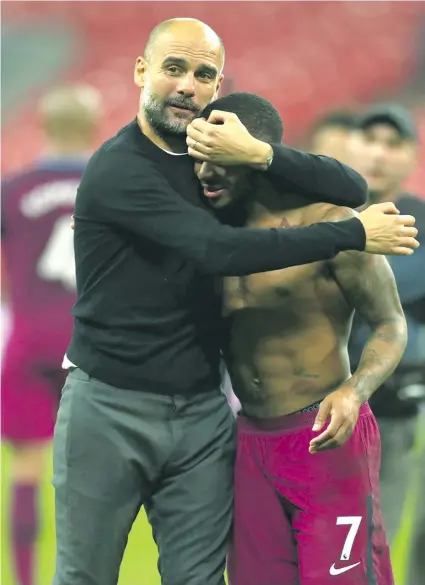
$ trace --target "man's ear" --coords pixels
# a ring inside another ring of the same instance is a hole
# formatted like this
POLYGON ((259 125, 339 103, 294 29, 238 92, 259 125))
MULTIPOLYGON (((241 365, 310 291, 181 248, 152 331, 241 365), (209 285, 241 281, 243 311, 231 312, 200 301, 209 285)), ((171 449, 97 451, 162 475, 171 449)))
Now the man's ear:
POLYGON ((144 57, 139 56, 136 61, 134 71, 134 81, 137 87, 144 88, 146 75, 148 68, 148 64, 144 57))
POLYGON ((223 73, 222 75, 221 73, 217 81, 217 87, 213 97, 213 100, 216 100, 221 93, 220 91, 221 89, 224 77, 223 73))

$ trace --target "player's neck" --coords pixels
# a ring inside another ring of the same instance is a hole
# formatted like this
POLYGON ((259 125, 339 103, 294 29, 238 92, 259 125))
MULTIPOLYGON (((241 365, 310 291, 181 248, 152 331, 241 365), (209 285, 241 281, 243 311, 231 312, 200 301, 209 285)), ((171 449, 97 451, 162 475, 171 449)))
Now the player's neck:
POLYGON ((166 139, 158 135, 157 133, 146 120, 143 111, 138 114, 137 118, 139 126, 144 135, 154 144, 160 148, 171 153, 179 154, 187 152, 187 146, 185 137, 177 136, 179 137, 167 137, 166 139))
POLYGON ((275 224, 277 219, 282 218, 285 212, 296 210, 303 208, 310 203, 307 199, 300 195, 288 193, 284 195, 276 191, 268 181, 264 181, 264 183, 259 185, 255 195, 247 204, 248 222, 251 225, 269 227, 275 224))

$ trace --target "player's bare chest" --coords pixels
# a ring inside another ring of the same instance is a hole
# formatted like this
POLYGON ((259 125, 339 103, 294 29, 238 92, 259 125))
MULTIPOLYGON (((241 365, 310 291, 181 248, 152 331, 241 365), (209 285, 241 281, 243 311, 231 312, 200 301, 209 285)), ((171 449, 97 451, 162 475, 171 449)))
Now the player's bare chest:
MULTIPOLYGON (((225 307, 228 312, 252 308, 272 308, 285 307, 289 310, 295 310, 299 304, 314 301, 317 297, 321 282, 328 279, 328 271, 326 263, 318 262, 306 265, 298 266, 270 272, 239 277, 227 277, 224 282, 224 297, 225 307)), ((303 212, 289 210, 283 216, 267 218, 265 222, 251 223, 249 227, 272 228, 278 228, 283 229, 303 225, 303 212)))
POLYGON ((317 281, 320 277, 321 267, 317 265, 312 265, 289 268, 282 270, 259 274, 250 275, 242 277, 227 277, 224 282, 224 300, 226 309, 230 312, 245 308, 255 308, 276 307, 282 304, 304 302, 315 297, 317 281))

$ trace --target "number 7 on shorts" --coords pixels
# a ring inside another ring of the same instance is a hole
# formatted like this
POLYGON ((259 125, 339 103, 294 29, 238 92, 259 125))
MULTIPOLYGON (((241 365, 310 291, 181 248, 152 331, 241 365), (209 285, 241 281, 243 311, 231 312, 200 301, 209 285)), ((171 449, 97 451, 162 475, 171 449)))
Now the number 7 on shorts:
POLYGON ((362 516, 338 516, 336 522, 337 525, 346 525, 350 526, 349 530, 344 543, 341 554, 340 560, 349 560, 351 555, 352 548, 362 520, 362 516))

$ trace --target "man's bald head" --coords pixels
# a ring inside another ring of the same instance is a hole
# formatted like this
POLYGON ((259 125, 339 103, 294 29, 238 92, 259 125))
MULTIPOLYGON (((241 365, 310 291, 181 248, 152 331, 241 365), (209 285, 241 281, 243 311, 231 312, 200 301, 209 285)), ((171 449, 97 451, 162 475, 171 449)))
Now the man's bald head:
POLYGON ((176 147, 180 150, 186 148, 186 127, 206 105, 216 98, 223 77, 222 72, 224 64, 224 50, 222 41, 211 27, 196 19, 180 18, 161 22, 150 34, 145 50, 144 57, 138 57, 135 68, 134 77, 136 85, 141 89, 139 120, 143 130, 148 137, 162 147, 168 149, 176 147))
POLYGON ((151 32, 145 47, 144 53, 145 59, 149 62, 153 57, 156 47, 161 41, 161 37, 167 33, 184 36, 186 35, 189 37, 195 35, 198 37, 202 35, 214 45, 219 46, 222 54, 223 61, 222 66, 224 66, 225 51, 223 41, 211 27, 205 23, 199 20, 191 18, 174 18, 159 23, 151 32))
POLYGON ((40 101, 39 108, 43 126, 49 141, 60 148, 66 150, 68 145, 70 150, 75 149, 89 149, 100 120, 102 102, 100 93, 91 86, 81 85, 57 87, 46 93, 40 101))

